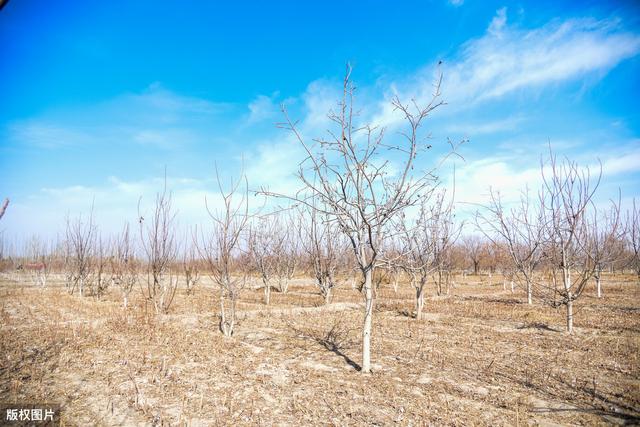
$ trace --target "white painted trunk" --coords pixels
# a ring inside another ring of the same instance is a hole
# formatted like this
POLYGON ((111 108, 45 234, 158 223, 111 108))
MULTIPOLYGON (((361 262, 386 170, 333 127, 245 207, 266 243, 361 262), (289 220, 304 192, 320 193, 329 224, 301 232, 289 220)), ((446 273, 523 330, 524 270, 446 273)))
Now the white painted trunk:
POLYGON ((363 291, 365 298, 365 312, 363 328, 362 349, 362 358, 361 373, 370 373, 371 371, 370 345, 371 341, 373 307, 374 301, 373 296, 372 281, 373 269, 370 269, 365 272, 365 278, 363 287, 363 291))
POLYGON ((325 291, 324 296, 324 301, 325 305, 326 305, 330 304, 331 298, 331 288, 329 288, 325 291))
POLYGON ((573 301, 572 296, 570 291, 569 293, 569 299, 566 305, 567 309, 567 332, 570 334, 574 333, 573 332, 573 301))
POLYGON ((424 306, 424 297, 423 286, 417 286, 416 289, 416 302, 415 300, 416 308, 416 318, 417 320, 421 320, 423 316, 422 315, 423 310, 424 306))
POLYGON ((264 281, 264 299, 265 305, 270 305, 270 302, 271 288, 268 282, 264 281))

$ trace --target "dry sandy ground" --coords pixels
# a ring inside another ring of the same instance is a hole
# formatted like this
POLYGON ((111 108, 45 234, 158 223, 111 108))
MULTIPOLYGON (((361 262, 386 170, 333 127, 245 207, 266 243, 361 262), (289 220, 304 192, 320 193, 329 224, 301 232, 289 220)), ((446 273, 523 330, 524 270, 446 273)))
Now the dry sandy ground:
POLYGON ((360 294, 348 288, 338 290, 333 305, 321 307, 322 300, 305 280, 296 281, 287 294, 273 293, 271 307, 261 305, 261 290, 245 291, 240 308, 244 313, 234 338, 224 338, 217 329, 217 294, 212 286, 201 285, 192 296, 180 289, 170 315, 156 316, 146 311, 137 291, 128 310, 122 310, 119 292, 112 290, 101 300, 69 294, 54 282, 44 289, 5 279, 0 280, 0 402, 56 402, 62 404, 64 425, 393 425, 557 425, 640 424, 640 286, 633 277, 606 278, 604 299, 598 300, 590 289, 576 307, 576 335, 568 336, 563 330, 563 310, 523 304, 523 294, 504 291, 500 280, 476 277, 457 287, 450 297, 430 297, 426 303, 427 319, 418 321, 408 316, 412 308, 412 291, 405 285, 397 294, 385 287, 379 291, 374 320, 373 352, 374 374, 364 376, 358 370, 362 314, 360 294))

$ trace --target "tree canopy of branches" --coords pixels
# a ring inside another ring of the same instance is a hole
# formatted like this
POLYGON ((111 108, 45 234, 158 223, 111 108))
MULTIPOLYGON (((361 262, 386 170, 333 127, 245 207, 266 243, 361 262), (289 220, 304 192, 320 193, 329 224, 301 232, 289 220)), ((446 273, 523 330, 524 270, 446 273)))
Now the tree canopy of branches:
POLYGON ((240 258, 243 252, 242 243, 247 237, 249 215, 248 210, 248 187, 244 178, 245 188, 241 193, 242 178, 232 183, 230 190, 225 191, 219 176, 216 171, 219 192, 222 198, 222 208, 217 210, 212 210, 207 206, 212 228, 208 234, 202 232, 199 248, 201 255, 206 261, 213 280, 220 289, 220 318, 219 327, 224 336, 232 336, 237 322, 236 305, 241 290, 245 287, 247 280, 247 270, 246 263, 240 258), (224 303, 229 300, 229 307, 224 303))
POLYGON ((121 289, 123 296, 123 306, 126 310, 128 306, 129 295, 138 282, 139 274, 138 268, 139 268, 136 258, 135 247, 130 234, 129 224, 126 224, 121 233, 117 236, 112 245, 110 259, 111 279, 112 283, 121 289))
POLYGON ((94 223, 93 216, 93 207, 86 222, 80 216, 73 221, 67 218, 66 223, 65 255, 66 273, 66 285, 72 295, 77 287, 81 297, 85 294, 85 287, 90 285, 91 276, 93 272, 93 265, 96 252, 97 227, 94 223))
POLYGON ((549 158, 541 167, 543 183, 539 191, 537 203, 532 203, 527 191, 522 197, 519 206, 506 213, 499 194, 492 193, 491 203, 485 213, 479 213, 479 225, 492 240, 504 242, 516 268, 515 277, 526 284, 529 303, 533 292, 544 302, 553 306, 566 306, 566 329, 571 334, 573 330, 573 302, 580 297, 589 281, 609 256, 606 242, 614 240, 618 232, 619 205, 613 202, 610 214, 603 216, 596 208, 593 199, 600 182, 601 173, 594 180, 588 169, 566 159, 559 163, 556 156, 550 151, 549 158), (547 275, 535 271, 538 266, 547 270, 547 275), (599 226, 598 218, 605 218, 599 226))
POLYGON ((349 241, 362 277, 364 301, 364 320, 362 330, 362 356, 361 373, 371 372, 371 357, 370 352, 374 297, 372 282, 375 269, 381 265, 381 252, 387 235, 389 222, 408 207, 419 204, 422 194, 433 186, 437 179, 432 172, 422 170, 416 163, 418 155, 431 147, 425 143, 421 130, 424 120, 437 108, 443 104, 440 91, 441 76, 437 79, 431 99, 421 105, 416 99, 404 104, 397 96, 392 102, 394 112, 401 115, 405 128, 396 138, 389 138, 384 128, 369 124, 360 124, 355 102, 355 87, 351 80, 351 67, 348 65, 343 82, 342 95, 337 111, 330 111, 328 117, 333 125, 326 135, 312 141, 306 138, 283 106, 284 122, 279 126, 291 132, 306 153, 306 157, 301 163, 297 174, 303 185, 302 190, 295 195, 284 195, 262 190, 264 194, 289 198, 316 211, 336 224, 349 241), (390 153, 397 154, 399 158, 394 162, 389 158, 390 153), (392 167, 397 173, 390 173, 392 167))
POLYGON ((302 246, 307 253, 316 285, 326 304, 330 303, 332 296, 333 290, 337 285, 337 280, 336 275, 339 265, 339 261, 338 257, 343 253, 343 241, 335 223, 330 221, 325 215, 321 215, 313 209, 308 209, 308 215, 309 223, 300 228, 302 246))
POLYGON ((145 298, 152 303, 156 313, 167 313, 172 303, 177 287, 178 279, 171 270, 171 265, 177 257, 178 248, 175 236, 175 213, 172 208, 171 194, 167 193, 166 180, 162 192, 156 195, 155 204, 151 217, 147 221, 141 214, 139 219, 141 245, 146 259, 146 287, 142 287, 145 298))

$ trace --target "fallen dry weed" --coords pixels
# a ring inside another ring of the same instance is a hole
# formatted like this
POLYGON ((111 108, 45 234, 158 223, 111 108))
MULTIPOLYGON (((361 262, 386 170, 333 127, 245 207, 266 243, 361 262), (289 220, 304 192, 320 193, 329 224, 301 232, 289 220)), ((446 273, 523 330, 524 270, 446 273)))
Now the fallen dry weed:
POLYGON ((390 286, 378 290, 373 345, 373 374, 364 376, 358 372, 362 315, 360 294, 349 288, 336 289, 334 303, 326 307, 309 280, 294 280, 286 294, 273 292, 269 308, 262 304, 262 290, 244 290, 239 303, 239 324, 234 336, 226 339, 218 330, 216 289, 204 280, 191 295, 179 288, 169 315, 159 315, 134 292, 127 310, 116 288, 100 299, 70 295, 55 283, 45 289, 11 281, 0 282, 0 391, 3 402, 56 402, 62 404, 65 425, 227 425, 250 424, 313 425, 408 425, 437 424, 464 425, 567 424, 636 424, 640 422, 640 288, 632 277, 607 277, 604 299, 586 296, 576 304, 575 335, 564 333, 562 311, 539 305, 527 306, 525 295, 503 290, 500 279, 489 282, 475 276, 455 288, 451 296, 426 298, 424 320, 412 319, 413 292, 405 283, 396 294, 390 286))

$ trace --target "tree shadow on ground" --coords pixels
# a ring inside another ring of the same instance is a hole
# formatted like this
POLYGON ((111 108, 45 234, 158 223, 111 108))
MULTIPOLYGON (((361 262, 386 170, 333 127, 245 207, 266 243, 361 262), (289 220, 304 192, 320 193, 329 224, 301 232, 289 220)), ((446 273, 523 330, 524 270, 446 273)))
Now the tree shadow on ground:
POLYGON ((292 324, 287 322, 287 326, 300 337, 306 340, 310 340, 322 346, 326 349, 339 356, 350 366, 359 371, 361 370, 361 366, 347 355, 344 353, 343 349, 347 342, 346 338, 344 336, 344 331, 340 329, 334 324, 329 331, 324 334, 313 332, 310 334, 302 330, 297 328, 292 324))
POLYGON ((528 322, 516 328, 520 330, 527 329, 536 329, 548 331, 553 332, 562 332, 564 331, 554 328, 553 328, 544 323, 540 322, 528 322))

